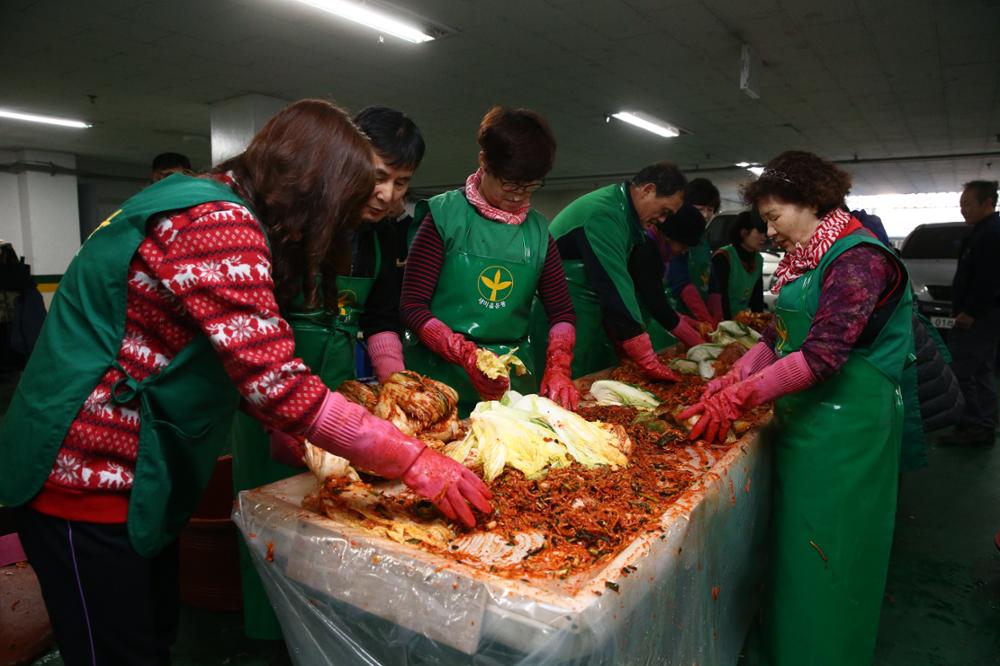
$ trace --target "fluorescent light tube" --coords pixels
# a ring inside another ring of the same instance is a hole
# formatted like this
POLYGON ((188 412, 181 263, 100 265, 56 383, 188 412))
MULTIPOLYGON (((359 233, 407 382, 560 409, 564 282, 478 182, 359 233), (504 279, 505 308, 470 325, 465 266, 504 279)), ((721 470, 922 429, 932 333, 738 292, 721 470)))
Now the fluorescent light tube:
POLYGON ((665 138, 670 138, 679 136, 680 132, 675 128, 665 124, 661 124, 657 121, 649 120, 634 113, 622 111, 617 113, 612 114, 614 118, 635 126, 665 138))
POLYGON ((430 41, 435 37, 426 34, 417 28, 406 24, 396 19, 357 3, 343 0, 298 0, 298 1, 354 22, 373 28, 382 33, 388 34, 413 43, 420 43, 430 41))
POLYGON ((746 168, 751 166, 751 163, 744 161, 743 162, 739 162, 734 164, 734 166, 742 168, 746 168))
POLYGON ((7 109, 0 109, 0 118, 5 118, 17 120, 61 126, 75 128, 91 128, 92 124, 81 121, 63 118, 27 113, 17 112, 7 109))

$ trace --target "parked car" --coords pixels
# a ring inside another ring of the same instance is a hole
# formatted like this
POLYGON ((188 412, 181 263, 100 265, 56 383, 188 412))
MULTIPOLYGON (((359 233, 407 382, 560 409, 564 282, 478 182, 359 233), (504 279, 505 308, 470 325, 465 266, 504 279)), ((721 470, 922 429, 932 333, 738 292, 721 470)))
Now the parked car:
MULTIPOLYGON (((763 274, 764 296, 765 305, 773 312, 777 296, 770 292, 774 271, 784 253, 768 239, 762 251, 763 261, 762 276, 763 274)), ((723 246, 730 243, 730 231, 738 216, 738 213, 723 213, 716 216, 705 230, 709 244, 713 252, 723 246)))
POLYGON ((935 327, 941 329, 951 329, 955 323, 952 317, 952 283, 956 268, 962 241, 971 233, 972 227, 963 222, 918 225, 904 240, 901 247, 901 257, 907 269, 920 312, 929 318, 935 327))

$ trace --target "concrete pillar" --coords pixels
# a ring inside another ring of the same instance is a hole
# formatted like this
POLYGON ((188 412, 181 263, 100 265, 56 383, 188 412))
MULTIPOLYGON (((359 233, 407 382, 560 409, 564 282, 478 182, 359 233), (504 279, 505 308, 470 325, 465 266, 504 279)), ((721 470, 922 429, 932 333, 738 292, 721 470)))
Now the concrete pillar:
POLYGON ((251 139, 277 111, 287 106, 288 101, 259 94, 248 94, 213 104, 210 115, 211 127, 211 141, 212 163, 216 165, 223 161, 240 153, 245 149, 251 139))
MULTIPOLYGON (((23 255, 35 275, 62 275, 81 244, 79 229, 79 214, 76 175, 53 174, 31 170, 21 170, 15 173, 0 173, 0 238, 10 241, 18 254, 23 255)), ((75 155, 31 150, 0 152, 0 163, 41 163, 76 169, 75 155)))

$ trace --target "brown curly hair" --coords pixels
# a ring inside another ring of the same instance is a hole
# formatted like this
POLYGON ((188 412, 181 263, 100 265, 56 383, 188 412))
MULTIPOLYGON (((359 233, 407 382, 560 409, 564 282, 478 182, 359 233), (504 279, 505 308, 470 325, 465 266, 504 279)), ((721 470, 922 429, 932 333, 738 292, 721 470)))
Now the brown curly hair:
POLYGON ((306 307, 335 309, 337 304, 336 266, 350 250, 349 236, 360 222, 360 213, 374 186, 374 154, 370 143, 342 109, 324 100, 307 99, 295 102, 276 114, 254 137, 245 151, 216 167, 215 172, 233 171, 240 194, 249 202, 267 234, 271 247, 276 298, 281 309, 287 308, 298 294, 303 294, 306 307))
POLYGON ((784 202, 817 209, 817 216, 821 217, 834 209, 844 205, 845 199, 851 188, 852 180, 849 174, 832 163, 812 153, 804 151, 786 151, 769 161, 760 177, 756 180, 743 186, 740 191, 746 204, 755 207, 762 198, 772 195, 784 202))

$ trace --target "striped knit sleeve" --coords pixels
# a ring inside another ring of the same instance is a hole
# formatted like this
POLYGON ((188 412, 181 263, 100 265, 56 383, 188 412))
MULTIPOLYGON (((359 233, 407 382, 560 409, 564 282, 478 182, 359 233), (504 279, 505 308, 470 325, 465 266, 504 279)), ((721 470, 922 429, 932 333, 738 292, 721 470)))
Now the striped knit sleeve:
POLYGON ((576 319, 565 276, 559 251, 553 238, 549 234, 547 252, 538 284, 538 295, 544 306, 550 327, 563 322, 575 325, 576 319))
POLYGON ((327 387, 294 355, 295 345, 290 326, 279 314, 270 268, 270 254, 263 231, 251 213, 245 208, 234 205, 201 215, 176 232, 156 275, 176 300, 177 305, 209 339, 221 359, 227 373, 248 404, 248 411, 266 426, 290 433, 301 433, 311 424, 327 393, 327 387))
POLYGON ((417 332, 433 316, 430 306, 444 259, 444 245, 436 226, 429 213, 421 223, 408 254, 404 276, 400 304, 400 316, 407 328, 417 332))

